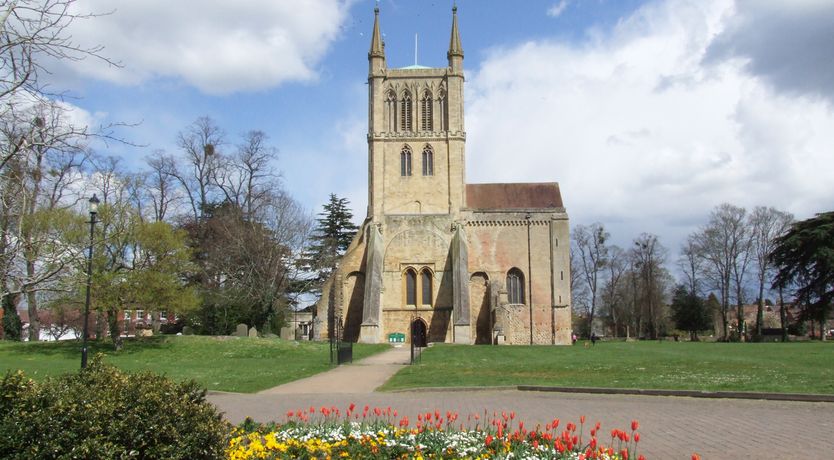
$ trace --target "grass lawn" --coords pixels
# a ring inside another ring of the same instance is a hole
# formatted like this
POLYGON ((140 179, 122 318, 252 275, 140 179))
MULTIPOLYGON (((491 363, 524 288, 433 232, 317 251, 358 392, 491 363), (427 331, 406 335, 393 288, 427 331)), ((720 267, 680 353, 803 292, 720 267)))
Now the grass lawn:
POLYGON ((422 387, 489 386, 538 385, 561 386, 658 389, 682 389, 716 391, 743 391, 834 394, 834 343, 807 342, 791 343, 601 342, 587 349, 580 345, 561 347, 535 346, 473 346, 437 345, 423 351, 421 364, 405 367, 383 386, 384 390, 422 387))
MULTIPOLYGON (((123 350, 115 352, 109 342, 100 343, 92 342, 89 352, 90 360, 98 352, 105 353, 105 362, 129 371, 151 371, 164 374, 176 380, 192 379, 210 390, 241 392, 255 392, 315 374, 329 369, 329 344, 317 342, 295 342, 276 339, 256 339, 231 337, 181 336, 159 336, 126 340, 123 350)), ((37 379, 78 370, 80 366, 80 341, 27 343, 2 341, 0 345, 0 372, 21 369, 31 378, 37 379)), ((388 349, 388 345, 354 344, 354 360, 388 349)))

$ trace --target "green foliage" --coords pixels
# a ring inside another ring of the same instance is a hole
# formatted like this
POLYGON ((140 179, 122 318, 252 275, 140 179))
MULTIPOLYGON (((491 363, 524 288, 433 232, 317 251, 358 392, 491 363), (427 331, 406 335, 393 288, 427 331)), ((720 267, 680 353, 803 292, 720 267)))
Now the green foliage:
POLYGON ((16 310, 16 298, 19 294, 7 294, 2 299, 3 320, 2 318, 3 338, 7 340, 17 341, 21 340, 22 330, 22 322, 16 310))
POLYGON ((834 301, 834 212, 826 212, 809 219, 794 223, 786 234, 777 239, 775 248, 769 257, 779 271, 774 282, 774 287, 785 287, 794 286, 797 301, 802 307, 807 318, 823 322, 827 319, 834 301))
POLYGON ((348 248, 358 229, 352 222, 353 215, 348 207, 349 201, 345 198, 338 198, 335 194, 331 194, 328 203, 323 205, 324 211, 319 214, 318 223, 314 231, 311 244, 305 253, 302 263, 308 270, 316 272, 316 291, 320 289, 321 285, 337 266, 340 258, 348 248))
POLYGON ((86 370, 37 383, 24 377, 23 372, 9 373, 0 382, 0 457, 11 459, 42 459, 65 458, 106 459, 120 458, 199 459, 223 458, 229 428, 213 406, 205 400, 205 391, 193 382, 177 383, 153 373, 128 374, 105 364, 97 357, 86 370))
POLYGON ((675 323, 677 328, 689 332, 693 340, 697 340, 697 331, 709 329, 711 326, 711 318, 705 302, 694 293, 687 290, 686 286, 680 284, 675 290, 671 304, 672 318, 675 323))

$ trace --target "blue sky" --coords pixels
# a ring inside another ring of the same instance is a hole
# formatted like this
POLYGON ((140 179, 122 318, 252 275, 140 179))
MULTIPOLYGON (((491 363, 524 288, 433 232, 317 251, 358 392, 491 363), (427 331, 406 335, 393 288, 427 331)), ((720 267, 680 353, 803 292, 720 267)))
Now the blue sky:
MULTIPOLYGON (((618 244, 625 246, 641 232, 656 233, 674 253, 684 236, 704 222, 711 208, 725 201, 744 206, 771 205, 803 218, 834 207, 834 192, 829 176, 834 169, 834 51, 834 2, 823 0, 544 0, 538 1, 458 0, 459 22, 465 55, 466 86, 467 178, 469 182, 559 181, 572 224, 605 223, 618 244)), ((113 13, 72 25, 74 39, 83 44, 103 44, 106 55, 125 66, 116 70, 93 60, 51 66, 53 88, 69 90, 80 117, 92 124, 115 122, 142 123, 119 134, 144 147, 94 145, 98 152, 124 157, 126 168, 143 168, 143 157, 157 148, 176 154, 175 135, 198 117, 209 115, 226 131, 230 149, 242 131, 262 129, 277 149, 285 188, 314 213, 332 192, 351 199, 357 222, 364 218, 366 202, 367 58, 375 2, 328 0, 251 0, 218 4, 187 0, 78 0, 77 10, 113 13)), ((445 66, 451 20, 451 1, 381 0, 379 5, 389 67, 413 65, 416 33, 420 65, 445 66)))

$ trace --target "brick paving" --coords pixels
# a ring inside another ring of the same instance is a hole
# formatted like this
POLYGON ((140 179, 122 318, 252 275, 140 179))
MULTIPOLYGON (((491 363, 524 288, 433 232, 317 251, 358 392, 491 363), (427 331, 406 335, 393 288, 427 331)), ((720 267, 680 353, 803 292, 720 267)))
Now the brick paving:
POLYGON ((258 421, 282 420, 286 411, 311 407, 332 406, 343 408, 354 402, 359 406, 391 407, 415 420, 418 412, 456 410, 464 421, 469 414, 499 411, 516 411, 517 420, 523 420, 526 426, 544 425, 554 417, 575 422, 584 414, 588 423, 602 422, 604 434, 612 428, 628 429, 633 418, 639 420, 641 433, 640 452, 651 459, 689 459, 692 453, 698 453, 705 459, 779 458, 834 459, 834 403, 708 399, 661 396, 597 395, 535 392, 507 390, 425 391, 390 393, 373 392, 368 387, 377 384, 363 382, 362 373, 369 374, 369 381, 379 382, 381 366, 389 366, 384 370, 392 375, 401 365, 403 354, 387 352, 385 358, 375 357, 376 364, 365 362, 353 365, 351 372, 337 369, 318 375, 318 380, 289 389, 280 387, 257 394, 211 393, 209 398, 231 422, 238 423, 248 416, 258 421), (343 392, 332 392, 321 386, 324 381, 343 392), (357 388, 351 393, 344 392, 348 388, 357 388))

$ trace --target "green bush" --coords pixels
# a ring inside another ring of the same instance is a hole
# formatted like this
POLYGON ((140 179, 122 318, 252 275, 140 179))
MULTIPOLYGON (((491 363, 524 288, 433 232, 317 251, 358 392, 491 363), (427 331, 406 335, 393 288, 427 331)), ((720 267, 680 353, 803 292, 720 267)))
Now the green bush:
POLYGON ((62 458, 93 459, 204 459, 223 458, 229 429, 215 408, 205 400, 205 391, 192 382, 179 383, 152 373, 129 374, 102 363, 97 356, 86 370, 37 383, 25 377, 22 372, 8 373, 0 382, 0 459, 53 459, 62 458))

